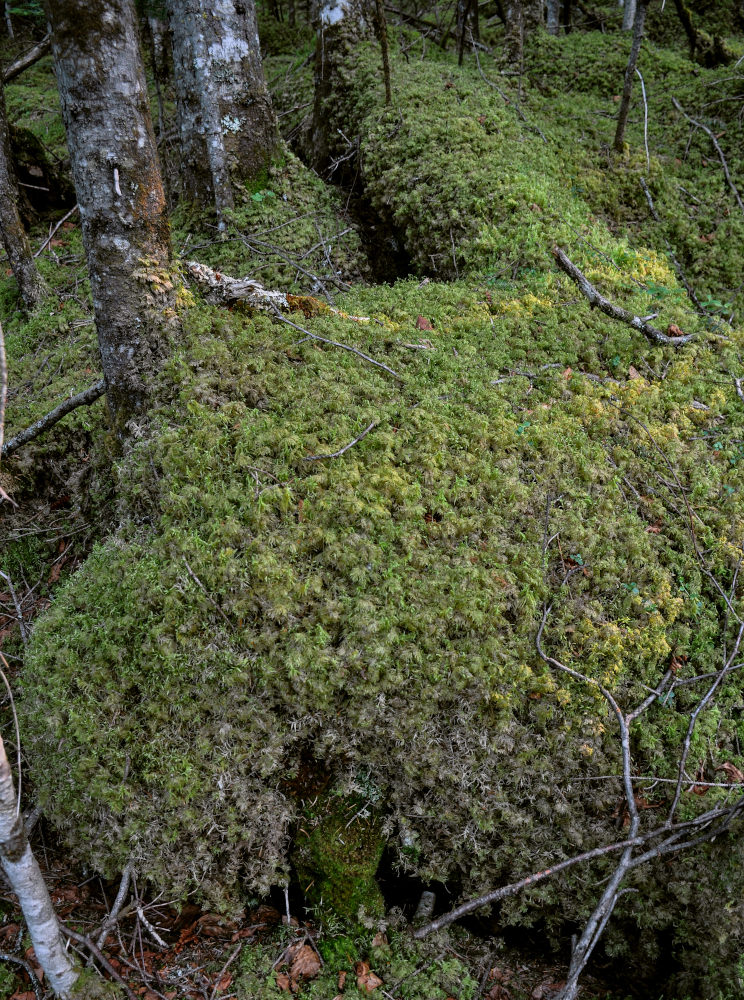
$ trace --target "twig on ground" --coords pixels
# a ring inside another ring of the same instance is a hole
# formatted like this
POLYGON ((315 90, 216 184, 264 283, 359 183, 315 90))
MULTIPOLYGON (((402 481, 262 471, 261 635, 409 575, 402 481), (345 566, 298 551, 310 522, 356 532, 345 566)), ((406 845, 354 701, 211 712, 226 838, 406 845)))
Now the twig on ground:
MULTIPOLYGON (((709 315, 703 307, 689 283, 679 261, 674 253, 670 243, 664 235, 665 241, 670 258, 679 278, 689 297, 698 312, 707 316, 709 315)), ((652 216, 658 225, 663 225, 655 206, 649 189, 646 182, 645 178, 641 177, 640 183, 645 195, 652 216)))
POLYGON ((307 456, 303 459, 306 461, 313 461, 331 459, 339 457, 360 441, 374 428, 378 425, 378 421, 373 421, 353 440, 337 451, 333 453, 307 456))
POLYGON ((111 977, 122 986, 129 1000, 139 1000, 139 999, 122 977, 108 960, 97 946, 90 938, 71 929, 60 922, 60 928, 64 934, 87 949, 96 960, 111 977))
POLYGON ((20 965, 28 975, 36 1000, 44 1000, 45 993, 43 988, 31 965, 22 958, 6 952, 0 952, 0 961, 4 961, 14 963, 20 965))
POLYGON ((244 946, 244 942, 241 942, 228 959, 216 977, 216 983, 211 995, 210 1000, 215 1000, 216 997, 219 990, 219 985, 225 973, 229 967, 238 956, 244 946))
POLYGON ((103 947, 106 941, 106 938, 117 922, 129 890, 133 868, 133 863, 130 861, 124 868, 119 888, 112 907, 102 925, 96 944, 99 949, 103 947))
POLYGON ((79 208, 78 203, 74 207, 63 216, 50 232, 48 236, 44 242, 34 254, 34 258, 39 257, 42 252, 51 241, 54 236, 59 229, 79 208))
POLYGON ((295 329, 311 339, 346 350, 360 357, 373 365, 386 371, 396 379, 403 382, 404 378, 391 368, 383 363, 378 361, 361 351, 349 345, 323 337, 302 327, 285 317, 277 310, 273 311, 277 319, 295 329))
POLYGON ((166 951, 169 947, 167 942, 160 936, 156 929, 145 916, 142 906, 138 905, 136 908, 136 912, 143 925, 158 945, 160 947, 166 951))
POLYGON ((105 380, 101 380, 82 392, 66 400, 26 429, 4 444, 2 451, 2 457, 6 457, 21 447, 33 440, 51 427, 73 410, 84 405, 90 405, 100 398, 106 391, 105 380))
POLYGON ((731 177, 725 157, 716 137, 710 128, 690 116, 681 106, 675 97, 672 97, 672 102, 675 108, 690 122, 695 126, 703 131, 708 135, 721 162, 726 180, 736 199, 738 205, 742 212, 744 212, 744 204, 739 194, 738 190, 731 177))
POLYGON ((192 568, 184 555, 182 557, 187 570, 189 574, 221 616, 231 630, 233 629, 233 625, 220 606, 214 598, 210 595, 205 586, 196 574, 192 568))
POLYGON ((15 610, 23 645, 27 645, 28 636, 23 616, 21 603, 18 599, 17 594, 13 585, 10 575, 0 571, 0 577, 6 580, 11 596, 15 610))
POLYGON ((580 269, 570 260, 562 249, 556 245, 552 252, 559 266, 577 285, 592 306, 597 308, 610 317, 622 322, 643 333, 648 339, 667 345, 677 347, 693 339, 692 335, 673 337, 663 333, 643 319, 612 303, 601 295, 589 281, 580 269))
POLYGON ((540 136, 544 143, 548 143, 546 136, 538 126, 528 121, 519 103, 514 101, 496 84, 487 77, 485 75, 481 67, 477 47, 473 45, 473 49, 476 59, 477 67, 480 75, 484 82, 497 91, 506 104, 512 106, 515 110, 521 121, 540 136))

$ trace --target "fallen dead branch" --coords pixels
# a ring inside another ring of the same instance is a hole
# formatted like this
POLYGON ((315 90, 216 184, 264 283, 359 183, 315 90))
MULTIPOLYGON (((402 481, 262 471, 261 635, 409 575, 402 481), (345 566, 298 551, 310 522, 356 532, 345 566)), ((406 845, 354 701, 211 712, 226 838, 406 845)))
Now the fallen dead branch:
POLYGON ((207 296, 211 301, 227 305, 239 301, 246 302, 250 307, 263 311, 269 311, 280 321, 300 332, 308 338, 348 351, 377 367, 386 371, 399 381, 403 381, 402 377, 390 367, 358 349, 347 344, 326 338, 295 323, 282 314, 282 310, 289 311, 294 304, 302 306, 311 300, 320 312, 327 312, 361 323, 369 323, 369 317, 352 316, 305 296, 293 296, 277 291, 266 290, 259 282, 249 278, 234 279, 195 261, 186 261, 186 267, 189 275, 207 290, 207 296))
POLYGON ((124 868, 119 888, 113 905, 102 925, 96 944, 99 949, 103 947, 110 932, 115 926, 118 921, 129 891, 133 869, 133 865, 131 861, 124 868))
POLYGON ((3 75, 3 79, 4 85, 8 83, 19 75, 26 69, 43 57, 51 49, 51 38, 48 33, 42 40, 24 53, 4 70, 3 75))
POLYGON ((120 984, 129 1000, 140 1000, 137 996, 93 941, 88 937, 73 930, 62 924, 60 924, 62 932, 68 937, 88 950, 95 959, 101 966, 114 980, 120 984))
POLYGON ((188 275, 205 290, 207 299, 218 304, 229 305, 239 301, 246 302, 250 307, 265 311, 272 311, 277 308, 288 310, 289 306, 286 295, 282 292, 268 290, 258 282, 247 277, 239 279, 233 278, 196 261, 186 261, 185 265, 188 275))
POLYGON ((738 205, 742 212, 744 212, 744 204, 739 194, 738 190, 731 177, 726 159, 716 137, 710 128, 690 116, 681 106, 676 98, 672 97, 672 102, 675 108, 692 124, 706 133, 711 141, 721 162, 726 180, 736 199, 738 205))
POLYGON ((663 333, 645 320, 612 303, 601 295, 579 268, 570 260, 562 249, 556 245, 552 252, 559 266, 577 285, 582 293, 588 300, 592 308, 597 308, 611 318, 615 319, 643 333, 648 339, 667 345, 677 347, 693 339, 693 335, 671 336, 663 333))
POLYGON ((6 458, 24 445, 33 440, 51 427, 73 410, 81 406, 92 404, 106 392, 105 380, 101 380, 82 392, 66 400, 26 429, 5 443, 2 448, 2 457, 6 458))
POLYGON ((353 440, 343 447, 334 453, 308 456, 305 457, 304 461, 315 461, 335 458, 339 457, 360 441, 378 425, 378 421, 373 421, 353 440))

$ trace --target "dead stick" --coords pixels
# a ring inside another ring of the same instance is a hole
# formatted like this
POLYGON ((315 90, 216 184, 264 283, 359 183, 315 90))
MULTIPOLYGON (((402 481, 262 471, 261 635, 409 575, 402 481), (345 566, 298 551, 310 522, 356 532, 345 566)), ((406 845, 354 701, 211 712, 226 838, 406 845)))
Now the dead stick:
POLYGON ((663 333, 641 318, 616 305, 605 299, 589 281, 583 273, 566 255, 563 250, 556 245, 552 251, 559 266, 578 286, 593 308, 595 307, 610 317, 626 324, 641 332, 649 339, 656 342, 676 347, 688 342, 692 339, 692 335, 685 335, 678 337, 672 337, 663 333))
POLYGON ((7 442, 2 449, 2 458, 7 457, 19 448, 33 440, 60 420, 71 411, 83 405, 90 405, 103 395, 106 391, 105 381, 101 380, 84 391, 68 399, 23 431, 7 442))
POLYGON ((105 957, 95 943, 86 936, 75 931, 69 928, 60 922, 60 927, 63 933, 87 949, 111 977, 123 987, 129 1000, 139 1000, 139 999, 122 977, 105 957))
POLYGON ((370 431, 378 425, 378 421, 373 421, 352 441, 334 453, 308 456, 305 457, 304 461, 312 461, 336 458, 342 455, 357 443, 363 439, 370 431))
POLYGON ((722 165, 725 177, 729 186, 734 194, 740 209, 744 213, 744 204, 734 183, 730 175, 727 163, 722 150, 714 134, 707 126, 696 120, 686 113, 679 103, 676 98, 672 97, 672 102, 675 108, 690 122, 708 135, 718 155, 722 165))
POLYGON ((22 73, 27 68, 32 65, 45 55, 49 50, 51 46, 51 40, 50 35, 46 35, 41 41, 24 53, 4 70, 3 75, 3 82, 6 84, 22 73))
MULTIPOLYGON (((680 280, 686 290, 688 295, 696 309, 703 315, 709 315, 702 306, 694 291, 686 278, 684 271, 671 246, 668 240, 664 237, 670 258, 680 280)), ((640 183, 645 195, 652 216, 658 225, 663 225, 655 206, 650 191, 644 178, 640 177, 640 183)))
POLYGON ((278 310, 274 310, 274 314, 276 318, 310 338, 332 346, 338 347, 356 355, 367 361, 373 365, 386 371, 399 381, 404 381, 403 377, 388 366, 383 363, 378 361, 361 351, 349 345, 323 337, 302 327, 283 316, 278 310))
POLYGON ((34 254, 34 258, 37 258, 51 241, 58 230, 63 224, 66 221, 77 211, 79 206, 77 204, 64 215, 54 227, 45 241, 34 254))

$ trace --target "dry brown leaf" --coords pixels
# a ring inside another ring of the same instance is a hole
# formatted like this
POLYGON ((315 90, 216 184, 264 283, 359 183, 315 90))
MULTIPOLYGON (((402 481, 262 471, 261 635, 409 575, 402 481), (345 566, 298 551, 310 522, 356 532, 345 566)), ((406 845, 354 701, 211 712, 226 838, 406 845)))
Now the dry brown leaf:
POLYGON ((368 963, 360 961, 355 964, 355 971, 357 978, 357 987, 369 993, 383 984, 383 980, 371 971, 368 963))
POLYGON ((372 941, 372 947, 384 947, 388 945, 388 940, 384 932, 378 932, 374 937, 372 941))
POLYGON ((313 948, 309 944, 304 944, 295 952, 290 960, 290 965, 289 972, 291 980, 296 981, 300 979, 308 980, 313 978, 317 975, 321 968, 321 960, 313 948))
POLYGON ((741 770, 729 762, 726 762, 715 768, 715 772, 724 771, 731 782, 744 783, 744 775, 741 770))
POLYGON ((338 972, 338 989, 340 992, 344 990, 348 973, 344 970, 338 972))
POLYGON ((628 377, 632 380, 638 379, 642 377, 638 371, 634 366, 630 365, 628 371, 628 377))
POLYGON ((432 331, 434 328, 431 322, 426 318, 419 314, 415 323, 416 329, 421 330, 432 331))
POLYGON ((667 330, 668 335, 674 337, 679 337, 685 335, 683 330, 677 325, 672 323, 668 325, 667 330))
POLYGON ((289 976, 285 973, 281 972, 276 974, 276 984, 278 988, 286 992, 290 992, 290 981, 289 976))

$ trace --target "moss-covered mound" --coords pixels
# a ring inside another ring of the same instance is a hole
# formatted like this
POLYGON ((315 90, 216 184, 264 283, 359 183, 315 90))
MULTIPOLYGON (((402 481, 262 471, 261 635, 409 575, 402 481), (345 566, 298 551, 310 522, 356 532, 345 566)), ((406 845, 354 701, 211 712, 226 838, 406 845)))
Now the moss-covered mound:
MULTIPOLYGON (((313 332, 363 348, 401 373, 403 383, 345 351, 304 341, 286 326, 194 305, 183 315, 189 338, 165 375, 182 387, 178 404, 160 416, 160 433, 137 446, 118 473, 125 519, 117 534, 96 550, 36 629, 24 681, 24 730, 44 807, 91 863, 110 873, 131 856, 156 883, 225 902, 285 878, 291 821, 302 809, 296 775, 316 758, 333 771, 333 787, 365 800, 405 862, 429 877, 457 876, 470 893, 612 835, 620 790, 613 780, 586 780, 618 772, 618 747, 605 707, 592 692, 550 675, 535 653, 535 631, 544 599, 557 601, 545 638, 550 648, 630 700, 665 671, 673 651, 686 654, 695 673, 713 669, 721 656, 722 614, 687 538, 684 509, 667 460, 702 520, 696 532, 713 570, 726 586, 736 564, 742 521, 741 406, 731 379, 741 335, 667 355, 578 304, 560 275, 548 271, 531 290, 406 284, 357 293, 344 307, 374 318, 365 326, 331 314, 311 320, 313 332), (307 460, 339 450, 374 420, 377 426, 339 459, 307 460), (560 589, 567 564, 586 568, 560 589), (432 323, 425 337, 415 327, 420 313, 432 323)), ((672 777, 687 698, 656 709, 637 731, 637 772, 672 777)), ((703 724, 694 744, 694 766, 737 760, 737 683, 703 724)), ((542 913, 555 934, 566 920, 556 885, 503 908, 504 922, 532 922, 542 913)), ((643 888, 643 918, 688 940, 692 922, 669 897, 647 902, 670 878, 666 872, 643 888)), ((720 889, 698 858, 674 863, 681 881, 690 862, 711 907, 720 889)), ((595 896, 592 886, 570 884, 577 918, 595 896)), ((589 273, 612 288, 615 272, 599 263, 589 273)))
MULTIPOLYGON (((88 863, 111 875, 130 858, 156 885, 228 908, 290 876, 290 866, 338 884, 338 835, 351 823, 365 850, 348 861, 365 882, 384 842, 410 871, 476 893, 623 834, 616 726, 596 690, 551 672, 535 651, 544 605, 554 604, 542 638, 548 651, 608 686, 624 706, 639 701, 673 663, 681 679, 717 670, 734 625, 716 585, 735 594, 744 522, 744 407, 737 391, 744 330, 710 324, 692 313, 665 256, 613 236, 571 184, 567 160, 469 69, 462 77, 438 55, 408 81, 397 66, 395 87, 407 89, 405 110, 375 110, 366 81, 376 69, 376 52, 360 47, 357 79, 345 108, 359 125, 367 192, 401 235, 416 267, 461 277, 449 284, 413 279, 338 296, 339 312, 305 309, 290 318, 326 343, 272 319, 192 302, 183 308, 184 338, 162 377, 180 390, 118 466, 119 526, 72 578, 34 631, 23 678, 24 743, 44 810, 88 863), (604 293, 665 329, 671 322, 698 336, 680 350, 650 346, 640 335, 592 310, 549 256, 556 237, 604 293), (393 369, 392 373, 337 345, 350 344, 393 369)), ((735 981, 744 925, 741 841, 734 838, 634 873, 608 928, 607 951, 644 964, 670 947, 690 978, 707 991, 735 981)), ((632 731, 634 770, 663 780, 638 787, 645 825, 666 809, 696 688, 691 684, 652 708, 632 731)), ((609 861, 541 885, 501 905, 502 926, 540 926, 548 942, 564 942, 593 906, 609 861)), ((695 729, 687 771, 711 781, 722 763, 744 769, 741 675, 734 673, 695 729)), ((712 788, 703 796, 684 794, 683 815, 710 808, 728 792, 712 788)))

